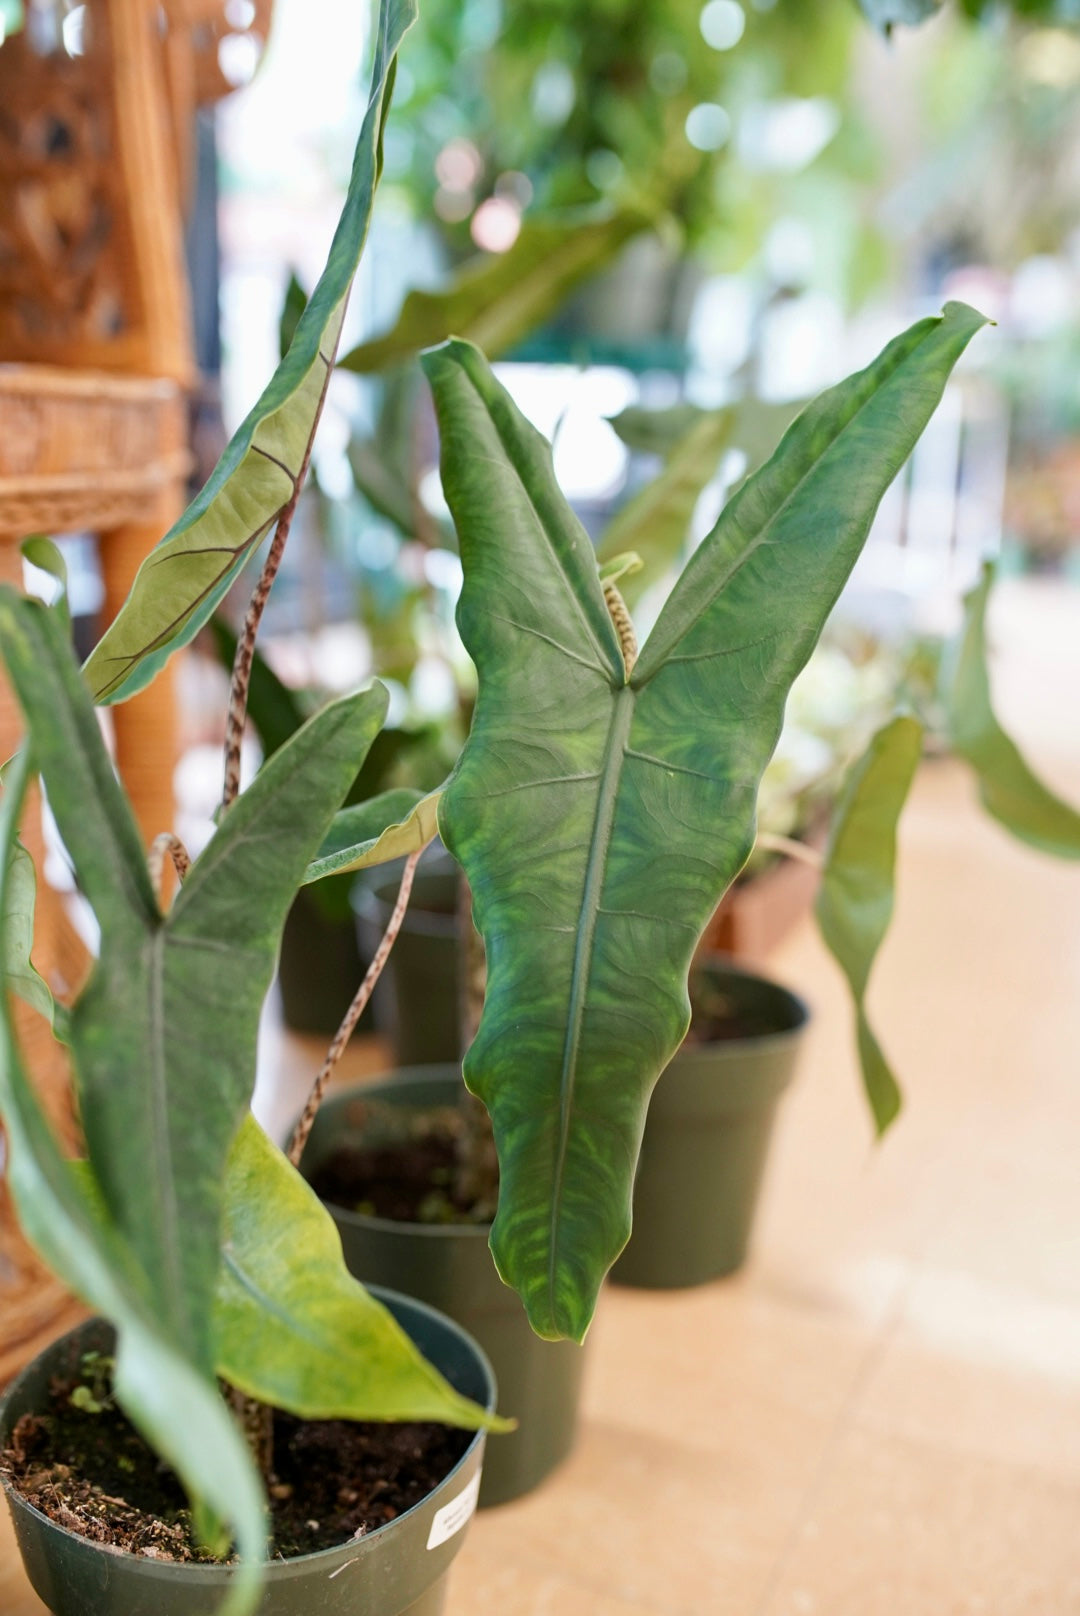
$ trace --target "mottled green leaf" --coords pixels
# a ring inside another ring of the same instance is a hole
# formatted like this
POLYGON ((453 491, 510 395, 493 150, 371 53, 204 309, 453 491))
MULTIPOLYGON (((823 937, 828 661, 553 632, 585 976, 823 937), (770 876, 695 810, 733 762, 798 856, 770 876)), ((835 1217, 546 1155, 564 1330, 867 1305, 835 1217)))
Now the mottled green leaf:
POLYGON ((902 1099, 897 1081, 871 1028, 864 1007, 870 972, 893 915, 897 824, 912 784, 921 754, 923 728, 914 717, 901 715, 877 732, 849 774, 834 811, 821 885, 814 909, 824 941, 846 975, 854 999, 858 1048, 864 1083, 879 1136, 899 1114, 902 1099))
POLYGON ((466 579, 457 621, 479 672, 479 697, 470 737, 438 808, 442 837, 467 874, 490 973, 483 1018, 465 1065, 466 1081, 492 1113, 500 1161, 500 1201, 491 1244, 500 1273, 520 1291, 540 1335, 583 1337, 602 1278, 628 1237, 632 1183, 649 1092, 687 1030, 689 959, 708 917, 751 850, 758 783, 778 737, 788 688, 805 663, 865 540, 875 509, 940 399, 946 378, 983 318, 952 303, 942 317, 921 321, 889 346, 869 368, 820 397, 793 425, 770 462, 740 488, 674 588, 629 680, 599 585, 592 545, 555 484, 549 446, 520 415, 477 351, 458 341, 424 357, 441 425, 443 485, 458 528, 466 579))
POLYGON ((440 791, 425 795, 407 788, 395 788, 364 803, 340 810, 304 877, 305 885, 331 875, 377 866, 422 850, 438 834, 437 809, 440 791))
POLYGON ((977 777, 981 799, 988 812, 1017 838, 1044 852, 1066 859, 1080 858, 1080 812, 1055 795, 1033 772, 1022 754, 998 722, 992 706, 987 658, 986 613, 993 581, 993 566, 985 565, 980 583, 965 598, 966 613, 963 633, 946 686, 946 708, 950 742, 955 752, 970 764, 977 777))
MULTIPOLYGON (((107 1215, 103 1194, 86 1194, 87 1167, 78 1172, 63 1157, 22 1067, 9 1012, 6 972, 0 986, 0 1110, 6 1133, 7 1155, 5 1176, 25 1235, 52 1269, 91 1307, 113 1322, 118 1332, 114 1385, 119 1403, 146 1439, 176 1471, 190 1494, 233 1526, 244 1561, 228 1600, 219 1607, 223 1616, 247 1616, 257 1603, 260 1578, 258 1563, 265 1558, 265 1527, 261 1487, 242 1438, 217 1389, 215 1378, 190 1360, 159 1317, 150 1283, 135 1255, 107 1215)), ((25 759, 6 777, 0 814, 0 894, 0 973, 10 953, 7 925, 11 910, 11 862, 27 774, 25 759)))
POLYGON ((471 1429, 506 1430, 513 1427, 458 1393, 423 1357, 393 1316, 347 1272, 334 1220, 307 1183, 249 1115, 236 1136, 228 1162, 223 1263, 215 1316, 218 1371, 246 1394, 309 1419, 432 1420, 471 1429))
POLYGON ((291 347, 263 394, 238 430, 204 489, 141 566, 128 599, 88 660, 84 673, 98 702, 121 700, 148 684, 175 650, 188 643, 212 615, 231 585, 292 498, 304 475, 335 359, 349 295, 364 244, 381 167, 383 126, 388 109, 397 51, 416 16, 416 0, 381 0, 369 105, 358 140, 347 198, 323 274, 297 323, 291 347))
POLYGON ((230 810, 191 870, 167 915, 161 915, 148 875, 139 832, 102 740, 96 713, 59 624, 47 608, 0 590, 0 647, 29 727, 31 743, 64 844, 101 928, 100 959, 70 1018, 70 1034, 88 1153, 111 1219, 149 1277, 158 1318, 179 1350, 211 1371, 210 1314, 219 1265, 222 1183, 229 1147, 251 1097, 259 1015, 270 984, 287 909, 385 713, 386 695, 380 687, 327 707, 276 753, 230 810))
POLYGON ((466 265, 446 290, 439 292, 415 290, 408 294, 394 328, 353 350, 341 360, 342 367, 361 374, 379 371, 455 334, 469 338, 493 357, 505 353, 560 306, 572 289, 612 260, 624 244, 652 224, 652 216, 636 208, 579 210, 566 214, 526 218, 515 244, 505 253, 487 255, 466 265))

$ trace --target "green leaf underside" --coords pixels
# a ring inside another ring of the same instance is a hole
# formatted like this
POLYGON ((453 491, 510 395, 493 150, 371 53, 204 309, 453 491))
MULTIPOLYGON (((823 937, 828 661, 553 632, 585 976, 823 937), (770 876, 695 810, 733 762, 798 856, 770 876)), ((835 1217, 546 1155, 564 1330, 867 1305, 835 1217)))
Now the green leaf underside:
POLYGON ((394 788, 364 803, 343 809, 336 815, 330 830, 304 875, 304 885, 331 875, 355 871, 380 865, 422 850, 438 834, 437 811, 439 791, 424 795, 410 788, 394 788))
MULTIPOLYGON (((7 1136, 6 1178, 25 1234, 50 1267, 91 1307, 108 1318, 118 1331, 114 1386, 120 1404, 149 1443, 174 1468, 191 1495, 232 1525, 244 1561, 221 1608, 222 1616, 248 1616, 258 1601, 265 1547, 265 1526, 261 1487, 241 1435, 220 1396, 215 1379, 190 1360, 162 1322, 151 1291, 134 1254, 108 1216, 101 1193, 87 1194, 86 1168, 77 1173, 63 1157, 23 1069, 11 1023, 6 979, 0 986, 0 1109, 7 1136)), ((27 772, 25 762, 6 780, 0 812, 0 846, 9 854, 0 861, 0 962, 8 959, 7 918, 10 912, 10 852, 14 845, 27 772)))
POLYGON ((390 1313, 347 1272, 334 1220, 299 1174, 249 1115, 236 1136, 228 1163, 224 1256, 215 1317, 218 1373, 247 1394, 308 1419, 431 1420, 472 1429, 506 1430, 513 1427, 456 1392, 424 1358, 390 1313))
POLYGON ((815 910, 822 937, 847 978, 854 1001, 858 1050, 864 1083, 878 1133, 883 1134, 902 1108, 900 1088, 866 1017, 865 1000, 871 968, 893 917, 897 824, 913 782, 921 754, 923 728, 913 716, 901 715, 879 730, 848 776, 834 813, 829 844, 815 910))
POLYGON ((1000 725, 993 710, 988 667, 986 617, 994 570, 987 564, 980 582, 965 598, 965 621, 959 650, 948 685, 946 704, 950 740, 955 752, 969 763, 977 776, 981 799, 988 812, 1017 838, 1046 853, 1065 859, 1080 859, 1080 812, 1055 795, 1033 772, 1018 748, 1000 725))
POLYGON ((395 326, 385 334, 352 350, 340 362, 343 368, 360 373, 373 373, 409 358, 455 333, 468 337, 493 358, 506 352, 557 309, 572 289, 611 260, 623 245, 650 225, 650 216, 643 211, 590 209, 549 217, 526 218, 516 242, 506 253, 490 255, 467 264, 445 292, 413 291, 407 295, 395 326))
POLYGON ((212 614, 289 501, 304 470, 335 359, 351 287, 366 238, 381 162, 381 135, 388 107, 397 50, 417 14, 416 0, 381 0, 369 105, 358 140, 348 194, 323 275, 296 326, 291 348, 264 392, 231 441, 203 491, 140 567, 128 599, 88 660, 84 674, 98 702, 113 702, 131 695, 149 683, 173 652, 189 642, 212 614))
POLYGON ((149 881, 139 833, 106 751, 91 700, 53 613, 6 590, 0 592, 0 647, 28 723, 34 756, 76 875, 101 927, 100 959, 70 1018, 70 1035, 88 1152, 109 1215, 149 1277, 157 1315, 179 1349, 211 1372, 210 1318, 219 1265, 222 1183, 229 1147, 251 1097, 260 1010, 271 981, 287 909, 386 712, 386 693, 378 687, 325 708, 274 755, 228 813, 190 872, 166 918, 161 916, 149 881))
POLYGON ((493 1114, 502 1183, 491 1245, 499 1271, 520 1293, 538 1334, 583 1338, 603 1276, 629 1236, 632 1185, 648 1095, 687 1029, 689 960, 703 925, 752 847, 757 786, 779 733, 787 690, 808 656, 865 539, 874 511, 940 398, 948 373, 983 318, 957 304, 939 318, 923 321, 892 343, 871 367, 817 400, 790 429, 770 463, 743 485, 688 565, 646 643, 629 684, 600 589, 591 543, 555 485, 549 446, 522 418, 475 349, 458 341, 424 357, 440 423, 444 488, 457 525, 465 571, 458 626, 479 671, 479 699, 470 737, 438 808, 442 837, 467 874, 490 973, 483 1019, 465 1065, 466 1082, 493 1114))

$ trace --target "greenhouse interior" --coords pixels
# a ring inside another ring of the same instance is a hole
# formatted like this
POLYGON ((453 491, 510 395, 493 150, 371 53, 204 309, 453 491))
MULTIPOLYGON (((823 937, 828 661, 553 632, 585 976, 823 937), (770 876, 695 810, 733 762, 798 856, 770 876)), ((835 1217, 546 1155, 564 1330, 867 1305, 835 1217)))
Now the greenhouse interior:
POLYGON ((0 0, 0 1246, 0 1616, 1080 1616, 1080 424, 1080 0, 0 0))

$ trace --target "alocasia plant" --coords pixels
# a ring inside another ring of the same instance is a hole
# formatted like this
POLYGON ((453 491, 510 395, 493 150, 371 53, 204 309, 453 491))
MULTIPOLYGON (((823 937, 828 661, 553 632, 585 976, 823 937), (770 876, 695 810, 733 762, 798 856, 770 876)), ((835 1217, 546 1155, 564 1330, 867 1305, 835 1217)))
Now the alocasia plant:
POLYGON ((472 732, 437 811, 443 839, 465 869, 488 959, 488 989, 481 1026, 465 1061, 466 1081, 492 1112, 502 1183, 491 1245, 501 1274, 519 1290, 539 1334, 582 1338, 591 1318, 601 1280, 628 1236, 632 1182, 649 1092, 684 1034, 690 1017, 686 983, 691 954, 708 916, 751 850, 758 782, 778 737, 787 690, 809 655, 864 542, 877 505, 935 408, 951 369, 984 319, 956 303, 898 338, 866 370, 824 394, 798 418, 769 462, 742 486, 687 566, 639 656, 608 610, 591 544, 555 483, 549 446, 525 421, 475 348, 456 341, 424 357, 441 427, 443 486, 457 525, 465 574, 458 624, 479 671, 479 696, 472 732))

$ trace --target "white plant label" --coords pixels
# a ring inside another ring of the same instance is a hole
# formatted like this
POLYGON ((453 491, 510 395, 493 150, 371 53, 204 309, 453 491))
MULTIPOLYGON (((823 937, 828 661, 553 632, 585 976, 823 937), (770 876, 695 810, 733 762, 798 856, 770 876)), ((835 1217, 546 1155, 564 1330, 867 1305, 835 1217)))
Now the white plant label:
POLYGON ((478 1471, 469 1484, 453 1499, 437 1511, 432 1521, 427 1544, 428 1551, 438 1547, 450 1539, 464 1527, 475 1512, 482 1474, 478 1471))

